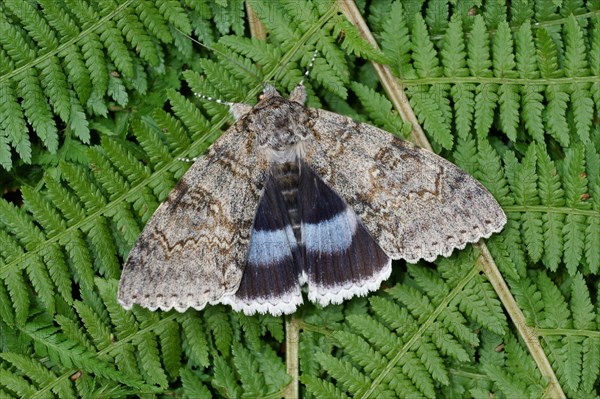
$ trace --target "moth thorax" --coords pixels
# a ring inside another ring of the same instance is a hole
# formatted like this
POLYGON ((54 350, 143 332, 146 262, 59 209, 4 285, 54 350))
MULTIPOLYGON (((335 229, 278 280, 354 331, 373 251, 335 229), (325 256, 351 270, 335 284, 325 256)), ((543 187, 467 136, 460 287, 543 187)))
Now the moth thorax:
POLYGON ((300 174, 300 165, 296 158, 287 162, 273 164, 271 169, 274 177, 281 192, 297 244, 300 244, 302 240, 301 233, 298 197, 298 190, 300 174))
POLYGON ((305 153, 304 149, 304 145, 303 140, 285 147, 282 149, 276 149, 270 146, 263 147, 263 155, 269 163, 273 164, 273 165, 289 163, 297 163, 297 160, 303 158, 305 153))

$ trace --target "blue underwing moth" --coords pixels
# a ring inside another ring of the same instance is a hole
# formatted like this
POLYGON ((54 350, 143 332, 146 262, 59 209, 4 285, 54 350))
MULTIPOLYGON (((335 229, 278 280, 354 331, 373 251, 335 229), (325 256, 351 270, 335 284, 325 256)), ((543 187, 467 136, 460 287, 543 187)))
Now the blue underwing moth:
POLYGON ((255 106, 230 104, 236 122, 191 167, 150 219, 128 257, 121 277, 118 300, 127 310, 136 303, 151 310, 172 308, 182 312, 189 308, 202 309, 208 304, 224 303, 249 315, 257 313, 292 314, 303 302, 302 288, 306 290, 308 299, 324 306, 375 291, 390 276, 392 259, 404 259, 411 264, 421 259, 431 261, 500 231, 506 222, 506 216, 494 198, 479 182, 451 163, 431 152, 417 147, 382 130, 331 112, 304 107, 307 92, 301 83, 286 100, 271 86, 266 86, 261 99, 255 106))

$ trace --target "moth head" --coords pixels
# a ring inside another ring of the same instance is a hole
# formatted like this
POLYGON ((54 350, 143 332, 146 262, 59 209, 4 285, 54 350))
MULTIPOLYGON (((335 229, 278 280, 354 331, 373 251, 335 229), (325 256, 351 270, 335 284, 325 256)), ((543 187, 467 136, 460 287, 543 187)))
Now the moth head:
POLYGON ((280 95, 272 85, 265 85, 260 101, 252 109, 246 120, 247 128, 255 135, 259 151, 267 155, 268 159, 287 157, 287 153, 294 151, 298 146, 310 133, 308 125, 309 115, 309 110, 297 101, 287 99, 280 95))
MULTIPOLYGON (((306 89, 303 83, 299 83, 290 94, 288 100, 304 105, 306 101, 307 96, 306 89)), ((261 101, 264 100, 275 97, 282 97, 280 93, 272 85, 267 83, 263 88, 263 93, 260 97, 261 101)))

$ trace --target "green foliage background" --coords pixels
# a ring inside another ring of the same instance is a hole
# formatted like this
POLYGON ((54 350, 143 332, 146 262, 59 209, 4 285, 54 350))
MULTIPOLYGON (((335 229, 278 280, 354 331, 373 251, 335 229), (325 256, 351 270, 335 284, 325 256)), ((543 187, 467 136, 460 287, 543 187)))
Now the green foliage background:
MULTIPOLYGON (((592 398, 600 394, 600 304, 600 1, 592 0, 443 1, 359 2, 359 7, 382 50, 372 49, 330 1, 248 1, 269 32, 266 42, 250 37, 242 0, 208 2, 189 0, 6 0, 0 3, 0 228, 0 397, 30 398, 123 397, 281 397, 290 379, 285 368, 284 319, 267 316, 246 317, 223 306, 209 306, 203 311, 174 312, 124 311, 115 300, 121 265, 149 217, 189 166, 176 158, 200 155, 231 122, 226 107, 197 99, 193 92, 232 101, 255 102, 263 81, 271 80, 285 93, 298 83, 316 48, 320 55, 308 80, 309 105, 329 109, 401 135, 410 132, 384 96, 370 60, 391 66, 435 150, 484 182, 510 217, 506 229, 486 242, 531 328, 535 331, 567 397, 592 398)), ((298 346, 301 397, 477 397, 519 398, 548 396, 548 386, 478 263, 478 249, 468 248, 433 264, 395 264, 393 275, 377 293, 323 309, 307 303, 293 318, 301 330, 298 346)))

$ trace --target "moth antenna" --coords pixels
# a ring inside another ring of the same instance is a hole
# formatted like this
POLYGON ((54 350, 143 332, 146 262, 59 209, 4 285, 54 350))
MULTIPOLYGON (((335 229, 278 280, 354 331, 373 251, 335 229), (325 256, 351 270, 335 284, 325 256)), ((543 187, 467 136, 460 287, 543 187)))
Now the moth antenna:
POLYGON ((196 96, 202 99, 206 100, 231 107, 235 105, 236 103, 226 101, 208 96, 199 93, 195 93, 196 96))
POLYGON ((316 51, 314 52, 310 62, 305 72, 303 77, 299 83, 299 86, 304 86, 304 80, 308 78, 311 71, 313 69, 314 63, 318 55, 318 50, 314 50, 316 51))
POLYGON ((315 61, 318 55, 318 50, 315 51, 301 81, 299 83, 289 96, 289 100, 297 102, 301 104, 305 104, 307 99, 307 94, 306 89, 304 85, 305 79, 309 77, 310 71, 312 70, 315 61))
POLYGON ((197 93, 195 93, 196 96, 203 99, 223 105, 229 106, 231 113, 236 121, 238 120, 248 113, 252 108, 250 105, 239 103, 230 102, 218 99, 212 97, 197 93))
POLYGON ((188 163, 192 163, 196 162, 199 158, 200 157, 188 158, 182 157, 178 157, 177 160, 180 161, 188 163))

